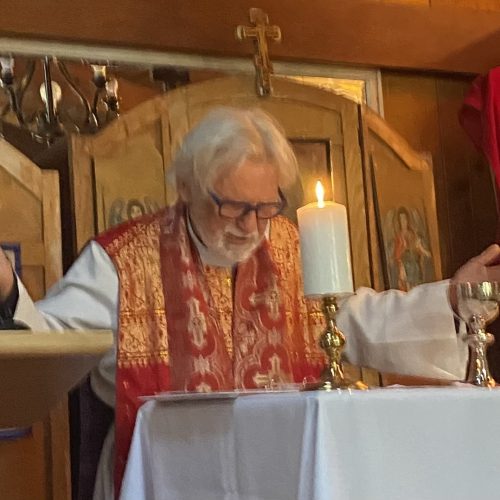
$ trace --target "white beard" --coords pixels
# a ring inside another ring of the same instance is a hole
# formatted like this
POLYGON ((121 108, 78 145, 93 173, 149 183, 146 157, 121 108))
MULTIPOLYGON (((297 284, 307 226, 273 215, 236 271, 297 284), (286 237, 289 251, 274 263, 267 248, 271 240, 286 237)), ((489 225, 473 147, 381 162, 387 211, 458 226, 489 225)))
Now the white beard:
POLYGON ((256 231, 248 234, 241 231, 230 222, 225 228, 215 233, 205 235, 203 230, 200 235, 208 250, 216 255, 228 263, 228 265, 233 265, 247 260, 261 243, 265 235, 261 235, 256 231), (228 243, 225 239, 225 235, 229 233, 234 236, 246 238, 247 242, 239 244, 234 244, 228 243))

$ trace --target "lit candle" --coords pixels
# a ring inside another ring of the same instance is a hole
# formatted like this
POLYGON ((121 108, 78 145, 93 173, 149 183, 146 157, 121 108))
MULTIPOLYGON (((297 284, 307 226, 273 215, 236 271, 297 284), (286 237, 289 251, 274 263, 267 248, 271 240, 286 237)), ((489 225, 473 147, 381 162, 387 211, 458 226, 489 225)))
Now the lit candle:
POLYGON ((302 267, 304 282, 304 292, 306 296, 318 296, 330 294, 347 293, 353 292, 353 286, 351 266, 349 235, 346 210, 345 206, 338 203, 323 200, 324 196, 323 185, 318 181, 316 188, 317 203, 310 203, 298 209, 297 212, 300 240, 302 267))

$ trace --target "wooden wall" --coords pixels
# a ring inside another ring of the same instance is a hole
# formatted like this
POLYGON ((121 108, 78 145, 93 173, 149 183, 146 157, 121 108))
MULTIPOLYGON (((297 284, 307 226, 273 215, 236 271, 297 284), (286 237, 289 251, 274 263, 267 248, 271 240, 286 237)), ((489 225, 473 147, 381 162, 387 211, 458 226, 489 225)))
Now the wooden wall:
POLYGON ((434 8, 439 7, 471 8, 477 10, 483 10, 500 11, 500 2, 497 0, 374 0, 372 1, 388 4, 415 5, 434 8))
POLYGON ((498 63, 500 13, 497 0, 384 0, 293 0, 293 8, 284 8, 284 0, 213 0, 207 3, 196 0, 152 0, 146 3, 133 0, 95 0, 58 2, 55 9, 53 0, 17 0, 13 2, 3 2, 0 20, 0 35, 16 39, 54 40, 75 43, 203 54, 248 57, 252 51, 252 43, 236 43, 234 33, 236 25, 248 22, 249 7, 260 7, 268 13, 272 23, 278 24, 283 29, 283 43, 272 47, 272 58, 366 65, 380 67, 409 68, 464 72, 482 72, 498 63))
POLYGON ((420 5, 433 8, 447 6, 458 8, 469 8, 477 10, 485 10, 500 11, 500 3, 496 0, 375 0, 383 3, 392 4, 420 5))
POLYGON ((433 156, 436 197, 440 230, 440 239, 444 276, 450 276, 463 263, 495 240, 497 216, 493 186, 489 167, 480 154, 476 151, 458 123, 457 115, 472 78, 458 75, 441 75, 383 71, 382 79, 385 119, 416 149, 429 151, 433 156))

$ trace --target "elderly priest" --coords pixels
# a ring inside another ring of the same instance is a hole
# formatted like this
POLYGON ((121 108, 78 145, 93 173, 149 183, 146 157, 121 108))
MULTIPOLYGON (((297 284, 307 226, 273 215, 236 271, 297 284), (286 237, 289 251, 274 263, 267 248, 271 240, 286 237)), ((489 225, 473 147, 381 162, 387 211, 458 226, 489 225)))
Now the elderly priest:
MULTIPOLYGON (((0 295, 4 316, 10 313, 36 330, 71 328, 114 329, 117 343, 91 375, 91 384, 96 396, 115 410, 115 429, 110 431, 102 452, 94 498, 113 498, 113 469, 115 486, 119 489, 141 395, 170 390, 213 391, 254 387, 272 380, 302 382, 303 378, 317 375, 323 361, 310 328, 302 287, 298 250, 298 235, 294 224, 280 215, 286 203, 283 191, 297 179, 297 161, 278 124, 263 111, 220 108, 212 111, 187 135, 172 165, 179 198, 175 205, 111 229, 88 244, 67 274, 42 301, 33 305, 4 255, 0 255, 0 295)), ((386 371, 452 379, 463 379, 466 362, 466 349, 457 336, 453 316, 447 300, 447 282, 419 286, 407 293, 392 291, 378 294, 369 289, 361 289, 344 303, 337 323, 349 334, 348 357, 353 363, 386 371)), ((500 256, 500 248, 495 244, 463 267, 453 279, 475 281, 500 278, 500 269, 494 264, 500 256)))

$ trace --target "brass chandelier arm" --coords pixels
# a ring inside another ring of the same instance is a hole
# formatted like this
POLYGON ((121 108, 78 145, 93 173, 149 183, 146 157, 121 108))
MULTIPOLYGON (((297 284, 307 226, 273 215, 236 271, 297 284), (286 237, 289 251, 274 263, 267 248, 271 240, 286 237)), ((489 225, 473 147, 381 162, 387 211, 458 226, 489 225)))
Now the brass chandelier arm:
POLYGON ((9 100, 9 103, 3 107, 0 116, 3 118, 10 109, 15 115, 20 125, 24 126, 28 122, 22 110, 22 103, 25 92, 32 79, 35 69, 35 63, 32 59, 28 64, 26 73, 17 87, 13 80, 4 84, 4 88, 9 100))
POLYGON ((16 92, 13 86, 7 86, 6 91, 8 95, 9 101, 9 105, 8 105, 15 115, 20 124, 23 125, 25 124, 24 116, 20 108, 16 92))
POLYGON ((93 127, 97 127, 97 117, 93 112, 89 103, 86 98, 74 82, 64 62, 57 60, 57 66, 63 76, 70 87, 73 91, 79 98, 84 107, 85 111, 85 123, 93 127))
POLYGON ((54 104, 54 98, 53 93, 51 72, 50 65, 50 57, 45 57, 43 62, 44 78, 44 84, 46 96, 46 108, 47 118, 49 125, 54 125, 57 121, 54 104))
POLYGON ((26 90, 30 84, 32 80, 36 67, 36 61, 30 60, 27 66, 27 71, 21 80, 19 85, 17 103, 19 110, 22 110, 22 105, 26 90))
POLYGON ((97 125, 99 125, 99 122, 97 112, 97 108, 101 94, 103 93, 103 88, 97 87, 94 93, 93 101, 92 106, 92 112, 95 117, 97 125))

